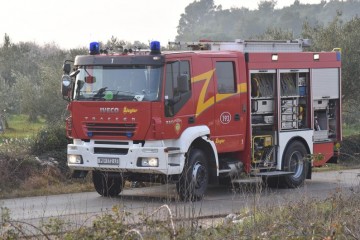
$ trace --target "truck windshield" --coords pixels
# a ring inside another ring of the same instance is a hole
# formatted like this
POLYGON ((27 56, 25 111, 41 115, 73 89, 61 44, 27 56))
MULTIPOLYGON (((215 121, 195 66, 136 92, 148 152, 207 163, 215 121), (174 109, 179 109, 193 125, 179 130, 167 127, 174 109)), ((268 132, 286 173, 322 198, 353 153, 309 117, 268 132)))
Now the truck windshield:
POLYGON ((163 68, 159 66, 139 65, 127 65, 125 66, 116 66, 112 67, 102 66, 81 66, 78 68, 79 72, 76 77, 74 93, 74 100, 83 101, 97 101, 101 100, 106 101, 155 101, 159 99, 160 91, 161 73, 163 68))

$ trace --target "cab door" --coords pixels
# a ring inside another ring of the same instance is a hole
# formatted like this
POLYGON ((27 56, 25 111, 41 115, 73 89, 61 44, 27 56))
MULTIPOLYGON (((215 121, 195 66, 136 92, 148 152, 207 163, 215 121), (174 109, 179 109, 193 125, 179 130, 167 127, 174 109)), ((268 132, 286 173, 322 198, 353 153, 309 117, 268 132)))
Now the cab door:
POLYGON ((194 107, 192 99, 191 72, 191 58, 178 58, 176 59, 170 59, 166 62, 165 71, 164 104, 165 125, 164 130, 164 139, 177 139, 181 134, 190 124, 194 122, 194 107))
POLYGON ((215 133, 211 136, 216 145, 219 153, 224 152, 230 152, 243 150, 244 146, 244 139, 245 127, 244 125, 245 113, 242 113, 240 98, 241 90, 242 88, 239 79, 238 58, 213 58, 213 66, 215 70, 214 78, 215 84, 215 133))

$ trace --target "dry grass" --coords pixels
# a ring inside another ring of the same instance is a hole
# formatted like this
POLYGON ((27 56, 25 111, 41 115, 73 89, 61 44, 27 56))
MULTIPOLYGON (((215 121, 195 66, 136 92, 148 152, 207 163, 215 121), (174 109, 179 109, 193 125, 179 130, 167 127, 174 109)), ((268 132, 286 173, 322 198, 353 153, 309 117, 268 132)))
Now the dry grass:
POLYGON ((60 219, 53 218, 39 226, 27 225, 21 222, 11 220, 9 212, 5 209, 1 209, 0 239, 13 239, 33 237, 47 239, 169 239, 177 240, 194 239, 212 240, 223 239, 319 239, 323 240, 342 239, 360 239, 360 190, 358 185, 350 194, 346 194, 339 189, 322 201, 306 197, 282 205, 254 206, 230 217, 225 218, 221 221, 214 221, 212 226, 204 228, 200 222, 205 220, 195 218, 183 220, 174 218, 173 214, 168 206, 164 205, 148 215, 137 216, 137 223, 129 225, 126 220, 136 218, 130 213, 124 212, 122 206, 114 206, 111 211, 96 218, 92 223, 91 227, 81 226, 75 229, 69 230, 69 224, 60 219), (157 216, 162 216, 161 221, 157 216))
POLYGON ((38 196, 42 196, 62 194, 95 191, 92 182, 88 181, 84 181, 68 180, 64 182, 61 182, 49 185, 46 179, 40 177, 32 181, 28 182, 23 185, 21 185, 18 189, 12 190, 8 192, 4 191, 1 192, 0 197, 2 199, 17 198, 21 197, 38 196))

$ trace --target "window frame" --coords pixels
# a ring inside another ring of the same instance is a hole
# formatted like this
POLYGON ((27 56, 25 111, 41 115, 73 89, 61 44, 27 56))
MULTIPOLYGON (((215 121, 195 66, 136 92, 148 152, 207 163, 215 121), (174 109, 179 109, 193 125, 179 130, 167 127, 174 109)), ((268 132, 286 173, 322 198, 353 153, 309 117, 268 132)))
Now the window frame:
POLYGON ((183 107, 191 97, 192 92, 191 77, 191 67, 190 60, 186 59, 181 59, 179 60, 175 60, 166 62, 165 67, 165 86, 164 90, 165 108, 165 117, 172 117, 176 115, 183 107), (182 85, 184 80, 188 84, 182 85))

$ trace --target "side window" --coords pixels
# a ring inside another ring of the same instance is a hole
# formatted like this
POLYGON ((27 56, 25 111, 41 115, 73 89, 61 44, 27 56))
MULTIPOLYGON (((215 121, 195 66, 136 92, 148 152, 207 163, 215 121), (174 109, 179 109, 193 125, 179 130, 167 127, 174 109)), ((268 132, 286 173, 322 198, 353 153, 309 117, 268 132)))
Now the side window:
POLYGON ((237 88, 236 87, 235 66, 234 62, 216 62, 216 67, 217 85, 218 93, 224 94, 229 93, 236 93, 237 88))
POLYGON ((190 66, 189 61, 176 61, 174 62, 170 62, 166 64, 166 72, 165 95, 165 116, 170 117, 174 116, 185 104, 191 96, 191 85, 190 66))

